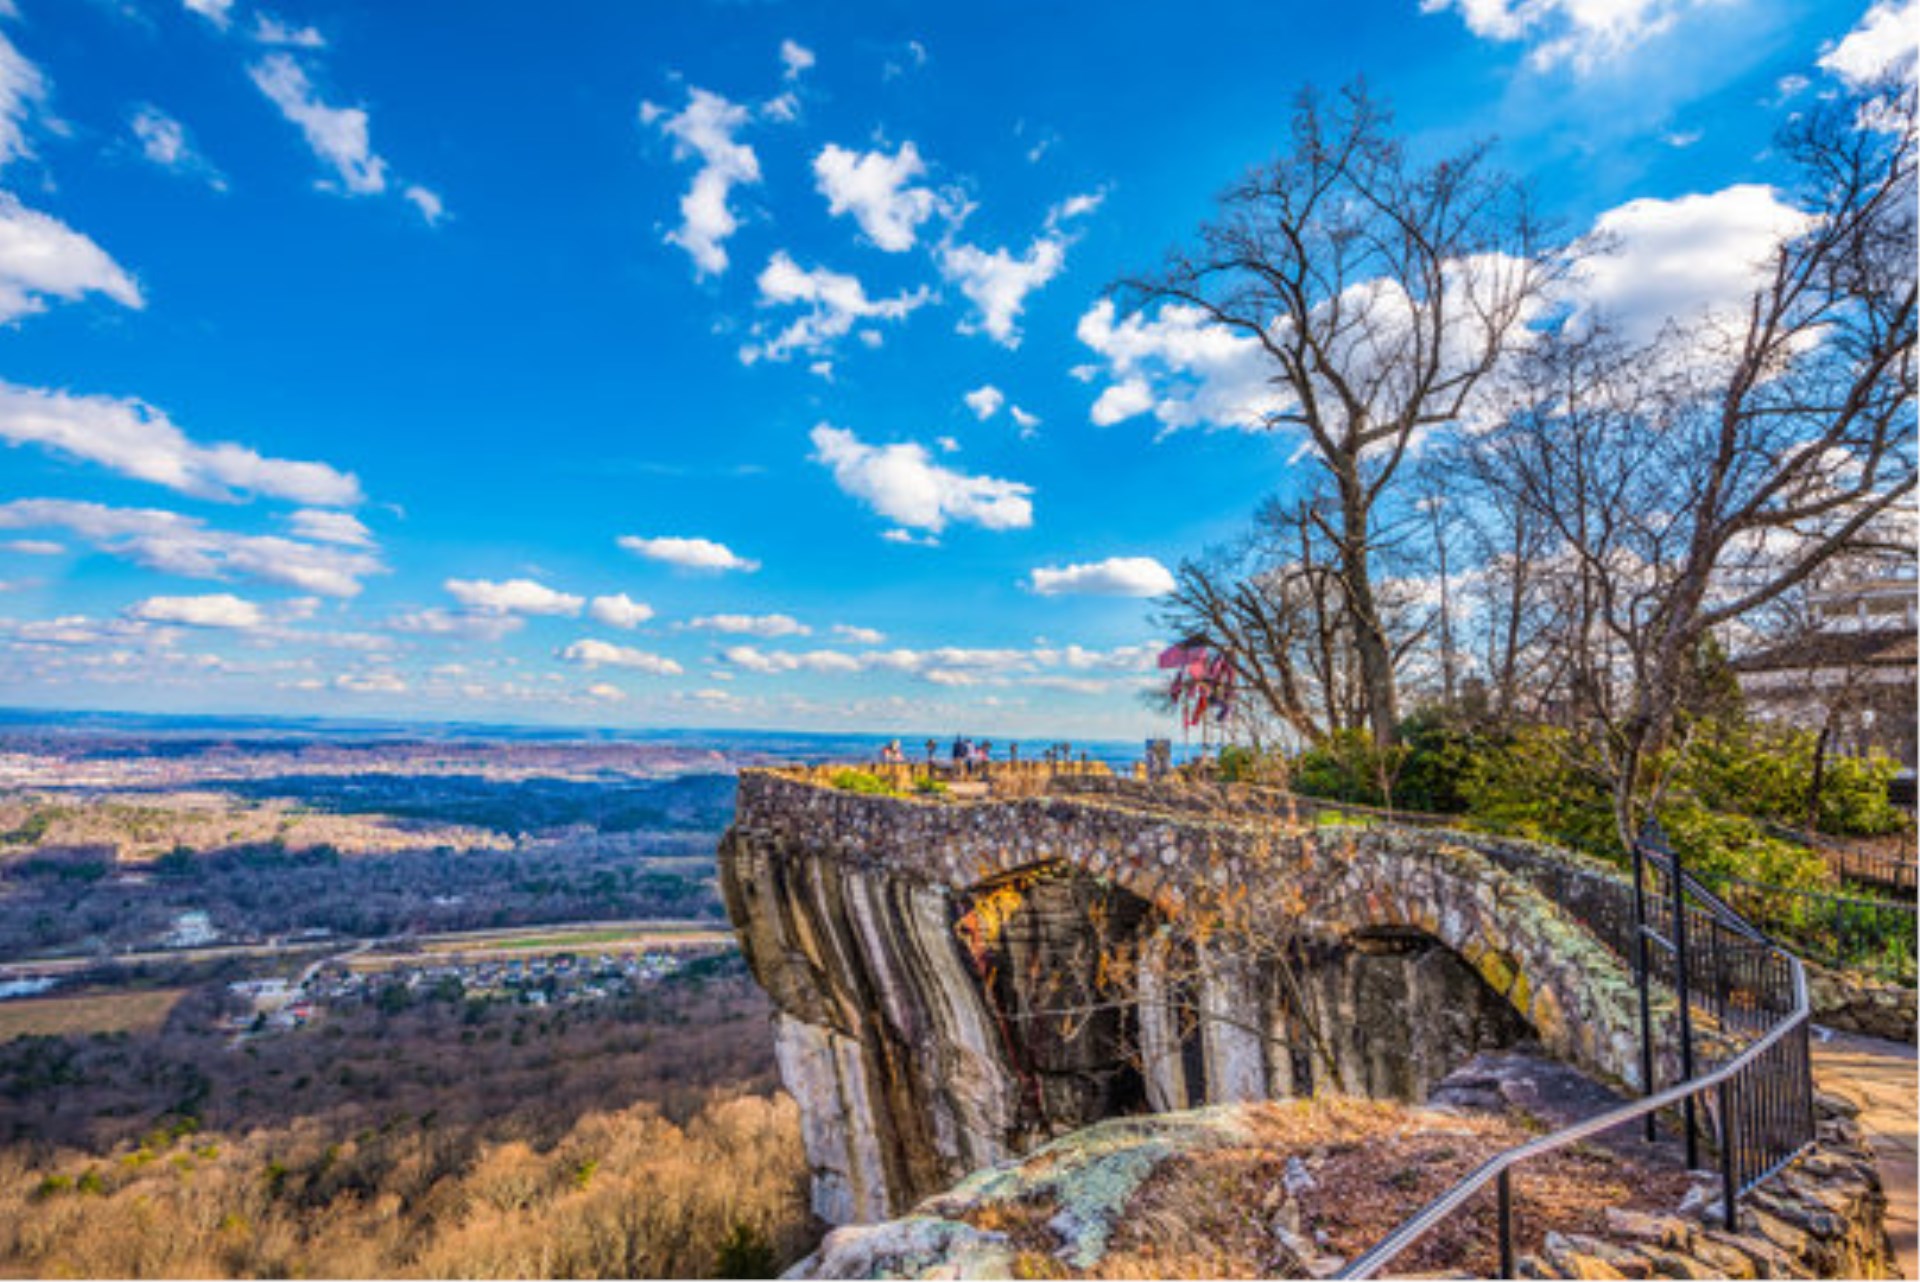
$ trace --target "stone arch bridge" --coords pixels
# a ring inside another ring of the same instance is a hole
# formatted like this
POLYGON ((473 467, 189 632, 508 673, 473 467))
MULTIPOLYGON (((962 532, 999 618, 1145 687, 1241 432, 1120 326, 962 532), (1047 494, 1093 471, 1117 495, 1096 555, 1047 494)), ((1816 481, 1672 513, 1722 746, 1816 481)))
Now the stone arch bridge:
POLYGON ((743 771, 735 821, 719 850, 722 891, 751 970, 776 1003, 776 1042, 783 1080, 800 1103, 817 1213, 833 1224, 888 1218, 971 1172, 1114 1113, 1165 1110, 1326 1090, 1413 1099, 1475 1052, 1535 1038, 1550 1054, 1629 1087, 1638 1077, 1637 1009, 1631 978, 1617 958, 1531 885, 1489 856, 1496 844, 1456 833, 1391 827, 1315 829, 1124 779, 1075 779, 1034 795, 962 801, 862 794, 834 789, 819 770, 743 771))

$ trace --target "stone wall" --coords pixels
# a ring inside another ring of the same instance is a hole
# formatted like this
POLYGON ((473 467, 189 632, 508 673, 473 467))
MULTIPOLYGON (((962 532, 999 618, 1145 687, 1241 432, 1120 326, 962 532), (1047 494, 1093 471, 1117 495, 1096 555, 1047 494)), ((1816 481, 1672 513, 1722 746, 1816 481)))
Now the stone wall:
POLYGON ((1452 835, 1389 829, 1309 831, 1164 807, 1139 794, 1048 796, 970 803, 852 794, 779 772, 743 772, 735 824, 721 844, 721 884, 750 966, 776 1002, 782 1077, 801 1104, 819 1214, 834 1223, 884 1218, 960 1177, 1136 1102, 1154 1110, 1293 1095, 1305 1073, 1332 1074, 1343 1091, 1417 1096, 1456 1056, 1531 1032, 1557 1057, 1630 1087, 1638 1076, 1634 990, 1618 961, 1532 887, 1452 835), (1288 887, 1296 907, 1287 933, 1308 946, 1295 973, 1219 937, 1177 931, 1250 884, 1288 887), (1138 944, 1124 973, 1094 985, 1085 974, 1122 939, 1138 944), (1304 1008, 1332 1036, 1316 1039, 1296 1016, 1304 1008), (1076 934, 1075 920, 1098 920, 1106 934, 1076 934), (1063 1023, 1041 1039, 1034 1016, 1063 1023))

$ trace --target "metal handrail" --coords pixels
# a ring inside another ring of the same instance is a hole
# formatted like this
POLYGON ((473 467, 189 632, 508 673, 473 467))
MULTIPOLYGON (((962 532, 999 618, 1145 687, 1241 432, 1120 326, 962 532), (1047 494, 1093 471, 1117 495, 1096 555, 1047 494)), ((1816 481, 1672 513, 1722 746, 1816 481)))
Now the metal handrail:
MULTIPOLYGON (((1488 1185, 1497 1181, 1501 1210, 1501 1276, 1513 1276, 1512 1248, 1508 1232, 1511 1202, 1510 1171, 1522 1162, 1652 1115, 1662 1109, 1691 1100, 1714 1087, 1725 1087, 1793 1032, 1810 1023, 1811 1009, 1805 970, 1801 960, 1769 939, 1681 869, 1678 880, 1707 904, 1713 915, 1787 962, 1792 979, 1794 1004, 1787 1017, 1739 1054, 1718 1067, 1646 1097, 1495 1155, 1338 1273, 1339 1278, 1371 1278, 1488 1185)), ((1723 1134, 1723 1211, 1731 1227, 1739 1193, 1723 1134)), ((1806 1147, 1802 1145, 1749 1182, 1749 1187, 1777 1171, 1806 1147)), ((1667 863, 1668 876, 1677 870, 1667 863)))

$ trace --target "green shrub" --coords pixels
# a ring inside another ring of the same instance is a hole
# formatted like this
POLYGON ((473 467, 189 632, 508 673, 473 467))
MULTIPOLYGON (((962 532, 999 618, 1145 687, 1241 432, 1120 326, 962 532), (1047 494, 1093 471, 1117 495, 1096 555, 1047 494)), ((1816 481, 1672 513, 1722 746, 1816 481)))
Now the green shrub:
POLYGON ((1503 743, 1487 746, 1473 756, 1457 785, 1470 814, 1491 829, 1538 840, 1544 840, 1615 858, 1620 852, 1609 795, 1597 776, 1581 767, 1576 745, 1568 731, 1545 727, 1532 727, 1516 732, 1503 743))
POLYGON ((922 795, 935 796, 947 795, 950 791, 947 783, 935 777, 927 776, 915 780, 913 786, 915 793, 922 795))
POLYGON ((1375 807, 1393 804, 1392 786, 1410 751, 1404 744, 1382 749, 1376 746, 1369 732, 1358 729, 1335 731, 1322 743, 1302 753, 1295 763, 1294 780, 1297 791, 1310 796, 1375 807))
POLYGON ((829 779, 831 786, 838 790, 870 795, 893 795, 894 791, 888 783, 867 771, 847 768, 836 771, 829 779))

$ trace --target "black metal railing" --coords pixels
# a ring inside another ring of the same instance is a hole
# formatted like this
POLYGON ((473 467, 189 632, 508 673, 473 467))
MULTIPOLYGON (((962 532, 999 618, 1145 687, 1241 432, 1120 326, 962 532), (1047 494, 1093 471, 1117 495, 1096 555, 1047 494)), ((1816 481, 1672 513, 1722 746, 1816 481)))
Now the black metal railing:
POLYGON ((1739 1199, 1794 1159, 1816 1138, 1809 1042, 1810 1010, 1804 967, 1686 871, 1655 829, 1634 849, 1634 928, 1631 949, 1639 994, 1643 1098, 1494 1156, 1346 1267, 1339 1277, 1371 1278, 1493 1184, 1501 1277, 1515 1277, 1514 1171, 1528 1160, 1638 1122, 1651 1142, 1656 1136, 1656 1116, 1677 1108, 1690 1168, 1702 1166, 1702 1142, 1711 1143, 1722 1183, 1721 1214, 1729 1231, 1738 1228, 1739 1199), (1654 990, 1666 997, 1671 1020, 1654 1019, 1654 990), (1663 1063, 1677 1079, 1657 1089, 1663 1063))

